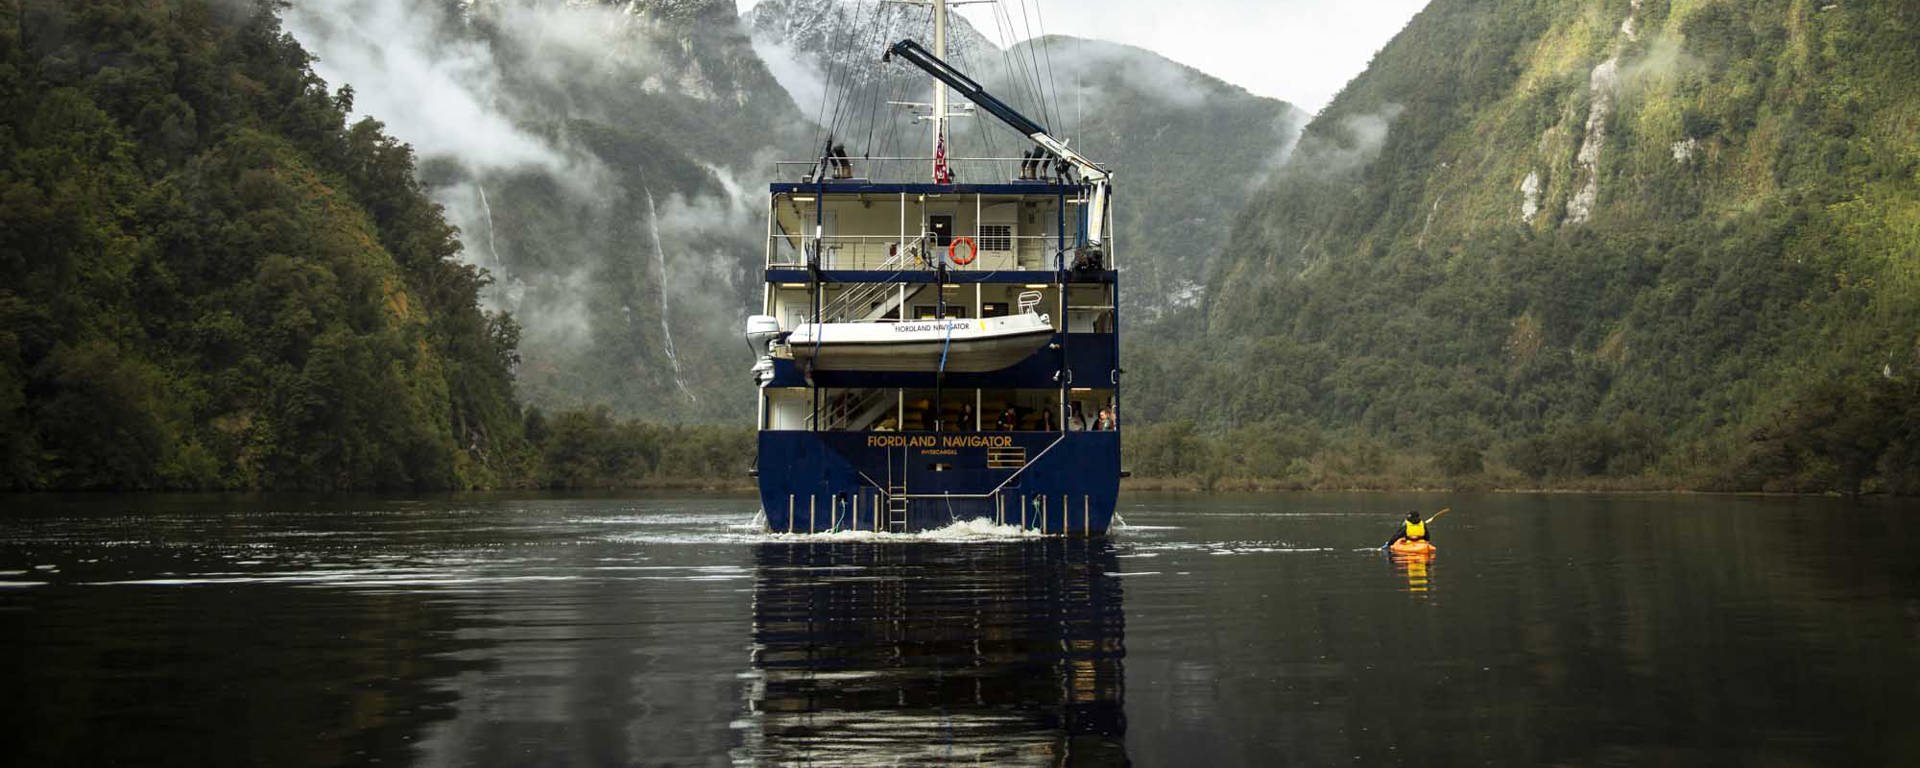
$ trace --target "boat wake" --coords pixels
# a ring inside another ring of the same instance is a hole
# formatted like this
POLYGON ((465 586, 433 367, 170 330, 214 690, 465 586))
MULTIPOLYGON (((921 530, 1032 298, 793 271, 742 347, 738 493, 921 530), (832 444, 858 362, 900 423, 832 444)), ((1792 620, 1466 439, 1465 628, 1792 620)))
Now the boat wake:
POLYGON ((884 543, 1013 541, 1042 539, 1047 536, 1037 530, 1016 525, 1002 525, 983 518, 952 522, 941 528, 926 531, 903 533, 850 530, 814 533, 767 533, 767 540, 774 542, 867 542, 884 543))

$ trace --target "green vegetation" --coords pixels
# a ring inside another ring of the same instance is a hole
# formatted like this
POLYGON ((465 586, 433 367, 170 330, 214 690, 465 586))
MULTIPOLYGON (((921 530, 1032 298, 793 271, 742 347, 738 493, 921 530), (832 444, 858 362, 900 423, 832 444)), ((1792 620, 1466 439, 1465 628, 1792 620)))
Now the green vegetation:
POLYGON ((738 334, 748 306, 760 300, 765 230, 755 189, 772 169, 771 157, 804 157, 815 150, 804 116, 752 51, 732 0, 561 3, 533 1, 459 3, 437 0, 291 3, 282 14, 287 27, 340 77, 358 77, 363 103, 382 105, 374 116, 419 131, 423 189, 462 231, 468 263, 485 266, 496 282, 482 294, 490 307, 510 308, 523 333, 515 384, 522 401, 552 411, 605 404, 618 416, 691 423, 740 424, 752 415, 753 394, 739 375, 753 360, 738 334), (429 99, 410 78, 364 75, 411 56, 460 60, 429 99), (448 140, 469 129, 443 105, 467 101, 479 111, 485 139, 448 140))
MULTIPOLYGON (((1061 92, 1051 110, 1020 104, 1034 116, 1052 115, 1047 127, 1071 138, 1073 147, 1096 161, 1109 164, 1117 175, 1114 244, 1117 263, 1126 271, 1122 313, 1133 320, 1157 319, 1192 305, 1214 260, 1222 258, 1234 212, 1245 206, 1260 176, 1271 170, 1283 147, 1294 139, 1309 116, 1286 102, 1260 97, 1146 50, 1124 45, 1053 35, 1014 45, 1012 58, 1042 57, 1061 92)), ((1021 92, 1015 83, 995 84, 1009 98, 1021 92)), ((1017 137, 1014 148, 999 151, 1002 156, 1027 148, 1017 137)))
POLYGON ((526 435, 539 446, 540 468, 532 483, 538 487, 560 489, 609 488, 699 488, 748 489, 753 484, 747 472, 757 451, 753 426, 662 425, 614 418, 606 407, 564 412, 549 419, 537 409, 528 409, 526 435))
MULTIPOLYGON (((1287 166, 1255 194, 1210 267, 1207 307, 1129 332, 1126 460, 1135 474, 1201 487, 1529 486, 1920 493, 1920 46, 1920 6, 1861 3, 1435 0, 1308 129, 1287 166)), ((479 305, 490 276, 455 260, 461 242, 421 185, 472 183, 458 167, 416 169, 413 153, 371 120, 348 124, 352 91, 328 92, 275 19, 279 5, 200 0, 0 0, 0 488, 311 489, 651 486, 742 482, 753 439, 748 427, 666 427, 615 418, 685 398, 716 418, 734 406, 701 387, 728 374, 727 352, 691 362, 692 388, 680 389, 648 334, 661 318, 642 259, 584 272, 606 289, 580 300, 597 316, 632 310, 628 321, 596 327, 592 370, 573 372, 553 358, 519 372, 517 323, 479 305), (569 407, 616 379, 639 388, 607 408, 522 412, 515 376, 569 407)), ((574 123, 570 131, 613 167, 675 179, 658 198, 725 186, 699 163, 665 154, 651 131, 574 123)), ((646 239, 641 228, 571 227, 548 180, 499 178, 502 233, 540 243, 568 228, 602 231, 607 249, 646 239)), ((1219 119, 1219 128, 1251 133, 1286 111, 1251 102, 1219 119)), ((566 271, 566 253, 526 251, 514 257, 524 270, 566 271)), ((640 211, 654 188, 636 174, 616 211, 640 211)), ((1196 214, 1143 202, 1195 229, 1210 226, 1196 214)), ((728 236, 692 233, 696 248, 724 252, 728 236)))
POLYGON ((328 93, 307 67, 308 57, 279 27, 272 4, 92 1, 0 3, 0 419, 0 488, 292 489, 636 486, 743 479, 752 449, 749 428, 675 428, 614 421, 604 409, 523 416, 512 390, 518 328, 507 316, 478 308, 487 275, 454 260, 461 244, 416 180, 413 153, 370 120, 346 124, 352 92, 328 93))
MULTIPOLYGON (((1436 0, 1310 126, 1288 166, 1242 213, 1212 285, 1204 341, 1129 350, 1131 422, 1187 423, 1204 445, 1239 447, 1247 434, 1342 435, 1328 444, 1380 445, 1387 463, 1427 468, 1412 474, 1458 483, 1595 484, 1737 490, 1914 492, 1920 437, 1914 426, 1920 375, 1920 123, 1920 8, 1909 4, 1758 2, 1472 2, 1436 0)), ((1169 451, 1155 432, 1135 430, 1135 459, 1169 451)), ((1302 466, 1245 468, 1256 477, 1287 478, 1302 466)))
POLYGON ((475 307, 484 276, 451 260, 459 245, 436 208, 419 193, 410 152, 371 122, 344 124, 351 92, 328 93, 306 68, 306 55, 279 31, 271 8, 220 4, 97 1, 0 4, 0 287, 0 483, 25 488, 231 488, 466 487, 496 484, 519 475, 528 456, 510 386, 516 331, 511 321, 475 307))

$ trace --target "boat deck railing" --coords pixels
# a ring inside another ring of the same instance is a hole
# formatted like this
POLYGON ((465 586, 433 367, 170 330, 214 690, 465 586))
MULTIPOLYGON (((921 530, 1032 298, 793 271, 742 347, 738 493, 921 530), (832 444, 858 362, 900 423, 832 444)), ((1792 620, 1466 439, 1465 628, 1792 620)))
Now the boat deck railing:
MULTIPOLYGON (((933 156, 921 157, 866 157, 824 158, 807 161, 775 161, 775 181, 801 183, 845 181, 867 181, 877 183, 933 183, 933 156)), ((1049 162, 1017 157, 951 157, 946 160, 952 184, 990 184, 1059 182, 1061 178, 1049 162)))
MULTIPOLYGON (((1048 160, 1014 157, 970 157, 949 159, 952 185, 993 184, 993 189, 958 188, 950 192, 896 190, 898 199, 891 201, 868 185, 932 184, 932 157, 879 157, 776 162, 776 179, 791 184, 820 184, 820 188, 797 188, 777 194, 770 212, 765 263, 767 268, 802 267, 817 253, 821 269, 857 271, 886 270, 913 241, 925 241, 938 215, 948 215, 954 229, 942 244, 921 249, 921 263, 902 265, 901 269, 932 269, 944 264, 948 270, 983 271, 1049 271, 1061 268, 1061 252, 1078 244, 1080 205, 1085 202, 1078 190, 1059 187, 1065 181, 1048 160), (1021 201, 1042 206, 1040 220, 998 207, 1021 201), (1066 192, 1064 205, 1053 198, 1066 192)), ((1119 263, 1110 213, 1102 250, 1104 269, 1115 269, 1119 263)))
POLYGON ((805 253, 819 251, 822 270, 897 271, 934 269, 943 262, 953 271, 995 271, 1018 270, 1045 271, 1053 269, 1059 242, 1056 236, 1044 235, 982 237, 964 234, 956 235, 946 247, 935 244, 927 232, 904 238, 898 233, 793 238, 778 234, 770 235, 767 268, 805 267, 805 253), (969 247, 974 251, 970 263, 960 264, 956 261, 967 259, 969 247), (964 244, 957 242, 962 236, 969 242, 964 244))

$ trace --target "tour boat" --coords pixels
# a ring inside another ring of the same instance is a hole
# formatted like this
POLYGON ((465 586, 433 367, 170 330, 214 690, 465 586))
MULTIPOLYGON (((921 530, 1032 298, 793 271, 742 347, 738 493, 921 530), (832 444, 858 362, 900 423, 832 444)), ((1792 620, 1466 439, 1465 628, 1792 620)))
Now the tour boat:
POLYGON ((1111 229, 1110 174, 944 61, 946 1, 934 0, 932 49, 906 39, 889 46, 883 58, 915 66, 932 76, 930 157, 858 158, 829 143, 814 160, 777 164, 768 199, 763 304, 747 323, 747 339, 756 352, 758 456, 755 466, 766 527, 775 533, 918 532, 981 519, 1047 535, 1103 535, 1113 519, 1121 472, 1118 275, 1111 229), (1031 146, 1015 158, 948 158, 949 89, 1026 137, 1031 146))

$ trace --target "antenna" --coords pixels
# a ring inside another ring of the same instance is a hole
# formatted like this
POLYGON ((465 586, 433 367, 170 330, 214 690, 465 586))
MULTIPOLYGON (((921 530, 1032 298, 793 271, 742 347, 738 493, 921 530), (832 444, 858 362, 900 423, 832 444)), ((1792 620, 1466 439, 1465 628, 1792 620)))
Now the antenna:
MULTIPOLYGON (((946 175, 946 161, 949 118, 972 116, 971 107, 956 114, 949 109, 947 84, 936 77, 932 104, 913 102, 888 102, 893 105, 914 108, 927 108, 931 111, 925 117, 933 123, 932 146, 933 159, 932 175, 937 182, 944 182, 946 175)), ((947 46, 948 6, 997 2, 995 0, 880 0, 884 3, 919 6, 931 6, 933 10, 933 54, 943 60, 947 58, 947 46)))

